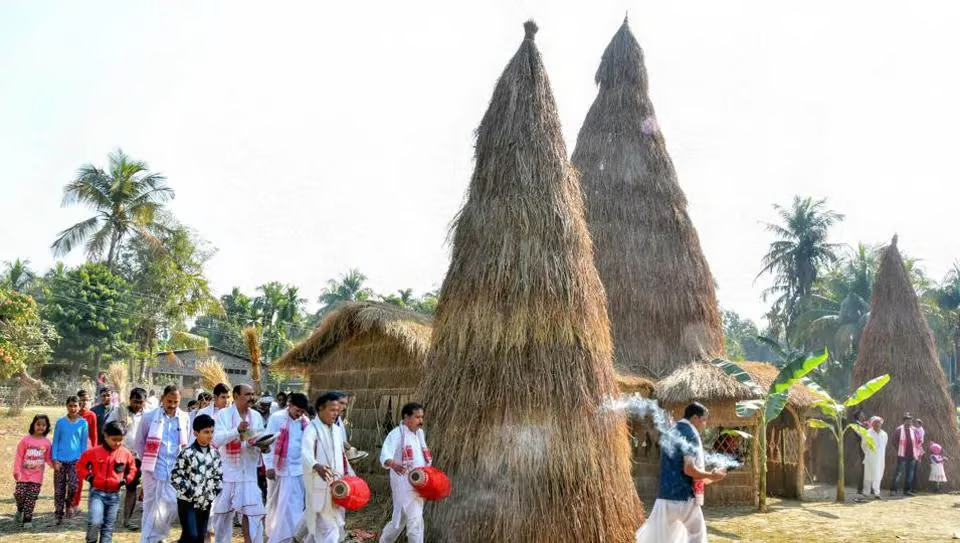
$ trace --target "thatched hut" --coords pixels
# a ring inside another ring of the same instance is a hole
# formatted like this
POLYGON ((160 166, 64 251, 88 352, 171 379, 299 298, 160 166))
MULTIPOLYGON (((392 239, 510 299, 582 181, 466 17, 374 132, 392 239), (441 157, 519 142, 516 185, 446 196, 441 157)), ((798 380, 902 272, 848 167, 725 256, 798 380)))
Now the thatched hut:
MULTIPOLYGON (((713 504, 755 504, 758 472, 756 441, 725 436, 720 433, 726 429, 740 430, 755 436, 759 430, 757 417, 747 418, 738 417, 735 406, 738 401, 757 397, 752 391, 709 363, 693 363, 681 367, 657 383, 654 394, 661 406, 672 414, 675 419, 682 417, 682 411, 691 401, 699 401, 709 408, 708 427, 702 436, 705 449, 735 456, 744 463, 743 468, 730 472, 723 482, 707 487, 706 502, 713 504)), ((805 427, 806 410, 811 407, 816 398, 805 386, 798 384, 791 387, 787 405, 779 417, 767 425, 767 494, 798 499, 802 497, 805 476, 804 461, 806 432, 805 427)), ((648 453, 638 460, 637 480, 646 482, 641 487, 645 492, 655 493, 658 468, 659 449, 655 438, 651 444, 652 454, 648 453)), ((757 362, 738 362, 765 391, 777 376, 779 369, 769 364, 757 362)))
POLYGON ((371 453, 367 463, 359 467, 362 471, 385 475, 373 465, 386 433, 399 422, 399 411, 402 405, 413 398, 423 373, 423 366, 430 343, 431 325, 429 317, 384 302, 344 302, 327 315, 313 334, 292 349, 277 361, 280 367, 304 373, 308 380, 311 396, 330 390, 344 390, 355 394, 346 414, 349 425, 351 444, 371 453))
POLYGON ((450 475, 454 492, 444 503, 429 506, 427 540, 441 542, 525 541, 530 543, 568 541, 628 543, 633 540, 643 512, 631 480, 628 442, 623 415, 602 410, 602 402, 616 392, 604 291, 595 267, 577 174, 568 161, 554 98, 534 37, 536 24, 525 23, 526 36, 498 81, 488 109, 477 131, 475 165, 466 200, 453 229, 451 263, 441 291, 421 395, 428 410, 427 435, 436 451, 435 464, 450 475))
POLYGON ((650 100, 644 54, 625 20, 604 52, 594 79, 600 90, 581 127, 571 161, 580 171, 589 227, 594 244, 595 262, 606 291, 613 336, 615 365, 618 370, 660 379, 688 361, 709 360, 722 354, 723 335, 713 279, 687 211, 687 200, 677 181, 677 176, 650 100))
MULTIPOLYGON (((960 436, 957 431, 955 406, 948 393, 946 377, 937 357, 933 335, 921 311, 918 299, 898 249, 896 235, 891 244, 884 251, 874 285, 869 319, 861 336, 858 354, 852 373, 852 382, 857 386, 880 375, 890 374, 891 382, 862 406, 869 415, 878 415, 884 418, 891 445, 887 450, 887 468, 882 485, 888 486, 894 471, 897 451, 892 444, 895 439, 893 432, 906 412, 923 419, 927 441, 935 441, 943 446, 945 455, 960 460, 960 436)), ((957 486, 960 479, 960 461, 946 462, 947 478, 950 485, 957 486)), ((925 484, 929 470, 929 462, 923 462, 918 465, 916 480, 919 485, 925 484)))

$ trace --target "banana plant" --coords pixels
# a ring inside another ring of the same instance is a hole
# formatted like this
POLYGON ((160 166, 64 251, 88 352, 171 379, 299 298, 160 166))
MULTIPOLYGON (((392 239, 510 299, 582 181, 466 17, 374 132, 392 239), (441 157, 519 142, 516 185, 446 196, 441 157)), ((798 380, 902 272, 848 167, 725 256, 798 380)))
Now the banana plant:
POLYGON ((866 429, 855 422, 845 423, 845 415, 849 409, 870 398, 885 386, 890 380, 890 376, 885 374, 869 381, 857 389, 852 395, 842 402, 837 401, 823 388, 810 380, 805 383, 818 399, 813 405, 819 410, 826 420, 814 418, 808 420, 808 424, 811 428, 829 430, 837 440, 838 456, 838 479, 836 501, 840 503, 845 502, 845 488, 844 437, 846 432, 851 430, 857 433, 867 444, 871 451, 876 451, 876 445, 866 429))
POLYGON ((714 360, 713 364, 725 373, 750 389, 755 398, 737 402, 736 411, 738 416, 744 418, 757 418, 757 442, 759 470, 758 487, 758 510, 766 511, 767 479, 767 447, 766 428, 769 422, 774 420, 780 415, 787 403, 790 387, 804 379, 807 375, 827 360, 830 355, 826 349, 819 355, 794 354, 782 368, 777 376, 766 391, 754 380, 752 376, 737 363, 720 359, 714 360))

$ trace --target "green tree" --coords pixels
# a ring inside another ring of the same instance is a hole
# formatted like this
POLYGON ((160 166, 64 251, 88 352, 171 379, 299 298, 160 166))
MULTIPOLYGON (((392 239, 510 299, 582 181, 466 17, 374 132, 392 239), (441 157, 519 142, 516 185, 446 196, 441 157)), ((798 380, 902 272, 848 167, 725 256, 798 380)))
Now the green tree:
POLYGON ((826 349, 823 354, 816 356, 797 356, 784 366, 770 386, 765 392, 742 367, 735 362, 724 360, 715 360, 714 364, 725 373, 751 389, 760 398, 739 401, 736 405, 737 416, 744 418, 757 418, 757 441, 759 473, 758 482, 758 510, 766 511, 767 483, 767 439, 766 435, 767 425, 778 417, 787 403, 790 388, 827 360, 828 354, 826 349))
POLYGON ((809 426, 816 429, 829 429, 836 440, 838 449, 838 481, 836 497, 836 501, 840 503, 845 502, 845 486, 844 436, 847 431, 852 430, 859 434, 867 443, 871 450, 875 450, 875 444, 865 429, 855 422, 846 423, 845 415, 848 409, 860 404, 871 397, 888 383, 890 379, 890 375, 884 375, 871 380, 860 387, 848 398, 843 402, 838 402, 825 390, 813 382, 807 382, 807 387, 819 397, 814 406, 822 413, 826 420, 813 418, 808 420, 809 426))
POLYGON ((726 356, 729 360, 738 361, 756 361, 775 362, 779 361, 776 354, 769 346, 758 338, 761 334, 756 324, 751 319, 745 319, 734 311, 724 310, 721 314, 724 331, 725 349, 726 356))
POLYGON ((52 325, 40 318, 35 300, 29 295, 0 286, 0 379, 6 379, 38 368, 47 361, 59 337, 52 325))
POLYGON ((63 205, 82 204, 94 210, 95 215, 62 231, 51 247, 56 256, 63 256, 84 243, 89 260, 98 260, 106 253, 105 263, 109 269, 114 270, 115 259, 123 243, 132 236, 154 241, 162 225, 158 219, 164 203, 173 198, 175 192, 165 184, 166 178, 161 174, 149 172, 146 162, 133 160, 119 149, 109 155, 108 172, 91 164, 81 166, 74 180, 64 187, 63 205))
POLYGON ((18 292, 26 292, 34 283, 36 279, 36 275, 29 267, 29 260, 21 260, 19 258, 12 262, 5 262, 5 271, 0 277, 0 286, 18 292))
POLYGON ((153 361, 158 347, 165 349, 170 345, 159 345, 158 338, 186 340, 186 321, 208 311, 215 312, 219 306, 211 292, 204 268, 214 251, 190 229, 172 222, 158 233, 154 241, 140 237, 132 239, 121 251, 119 261, 120 272, 127 278, 132 290, 136 293, 134 297, 135 332, 138 354, 141 360, 139 378, 145 378, 147 363, 153 361))
POLYGON ((843 220, 843 215, 827 208, 826 199, 816 200, 795 196, 790 207, 774 206, 781 220, 781 224, 768 223, 765 228, 777 237, 762 260, 762 268, 757 278, 769 273, 773 278, 773 285, 764 291, 764 299, 775 297, 772 313, 774 331, 783 330, 788 338, 792 336, 795 321, 805 308, 821 269, 827 265, 837 261, 837 245, 828 242, 829 232, 832 226, 843 220))
POLYGON ((58 275, 52 275, 45 280, 40 300, 41 316, 54 325, 57 332, 62 338, 55 351, 55 359, 71 362, 73 377, 77 376, 81 368, 85 367, 96 370, 103 369, 103 362, 130 357, 134 350, 131 340, 135 322, 133 313, 135 304, 127 281, 122 277, 113 273, 103 264, 88 263, 58 275))
POLYGON ((368 278, 357 269, 351 269, 346 274, 342 275, 339 281, 335 279, 330 279, 327 286, 319 297, 319 301, 322 305, 320 310, 320 314, 324 314, 328 312, 338 304, 347 301, 360 301, 367 300, 373 297, 374 293, 371 289, 364 287, 364 283, 368 278))

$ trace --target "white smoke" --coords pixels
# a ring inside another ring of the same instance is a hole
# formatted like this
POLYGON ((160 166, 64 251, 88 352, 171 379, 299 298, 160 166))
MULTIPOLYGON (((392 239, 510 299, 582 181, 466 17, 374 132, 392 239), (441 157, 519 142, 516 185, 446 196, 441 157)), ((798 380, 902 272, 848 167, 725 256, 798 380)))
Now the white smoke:
MULTIPOLYGON (((652 421, 660 436, 659 443, 662 450, 671 455, 673 451, 680 450, 683 456, 696 456, 698 452, 695 447, 680 434, 673 419, 670 414, 659 406, 657 400, 645 398, 638 394, 634 394, 609 399, 603 406, 603 410, 623 412, 635 417, 647 418, 652 421)), ((704 450, 706 469, 718 468, 726 470, 742 467, 742 463, 729 455, 704 450)))

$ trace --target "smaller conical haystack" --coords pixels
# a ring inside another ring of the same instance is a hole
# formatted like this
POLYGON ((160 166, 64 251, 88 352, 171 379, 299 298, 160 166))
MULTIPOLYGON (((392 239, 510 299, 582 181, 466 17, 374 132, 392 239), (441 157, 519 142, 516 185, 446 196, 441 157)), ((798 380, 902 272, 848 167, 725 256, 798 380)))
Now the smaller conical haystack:
MULTIPOLYGON (((858 356, 852 372, 853 385, 858 386, 871 379, 884 374, 892 376, 890 383, 862 406, 868 415, 878 415, 884 418, 891 445, 888 449, 884 485, 889 485, 894 472, 897 454, 894 432, 906 412, 923 419, 927 444, 932 441, 943 445, 944 454, 955 460, 946 462, 948 484, 956 487, 960 478, 960 436, 957 430, 955 406, 948 393, 946 378, 937 356, 933 335, 921 310, 919 302, 898 249, 896 236, 884 251, 874 286, 869 320, 862 334, 858 356)), ((915 486, 922 489, 926 486, 930 460, 925 456, 918 466, 915 486)))
POLYGON ((594 80, 600 89, 579 133, 572 160, 580 172, 596 266, 606 291, 613 338, 615 367, 623 373, 663 378, 685 363, 721 356, 723 348, 723 333, 712 275, 687 210, 687 200, 680 186, 650 99, 643 52, 625 20, 604 52, 594 80))

